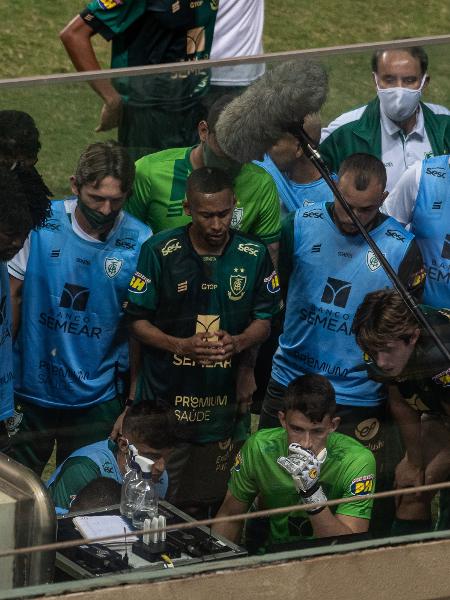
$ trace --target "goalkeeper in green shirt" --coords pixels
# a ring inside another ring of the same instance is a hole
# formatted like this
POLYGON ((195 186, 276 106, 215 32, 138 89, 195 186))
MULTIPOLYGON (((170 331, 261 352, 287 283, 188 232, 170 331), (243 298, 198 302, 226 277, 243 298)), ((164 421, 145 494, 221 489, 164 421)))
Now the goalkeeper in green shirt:
MULTIPOLYGON (((301 539, 318 538, 368 532, 373 501, 369 499, 340 505, 332 508, 321 507, 295 511, 295 505, 372 494, 375 488, 375 460, 371 451, 352 438, 336 432, 340 419, 335 416, 335 395, 333 387, 325 377, 317 374, 308 374, 298 378, 289 385, 286 392, 284 410, 279 413, 281 427, 259 431, 249 438, 237 456, 228 485, 228 492, 216 517, 222 517, 245 513, 258 495, 260 509, 271 509, 293 505, 292 512, 271 517, 267 542, 273 544, 301 539)), ((235 542, 240 542, 243 520, 216 524, 213 531, 235 542)))
POLYGON ((173 148, 145 156, 136 162, 136 175, 132 193, 126 204, 126 211, 151 227, 154 234, 188 224, 192 219, 184 212, 183 205, 185 200, 187 180, 191 172, 203 167, 217 168, 226 172, 233 182, 233 192, 236 198, 231 227, 243 233, 256 236, 267 245, 275 265, 277 260, 278 244, 281 229, 279 196, 274 180, 264 169, 252 163, 241 164, 227 157, 216 142, 215 127, 220 114, 230 100, 230 96, 223 96, 211 106, 206 120, 200 121, 198 125, 199 145, 186 148, 173 148))

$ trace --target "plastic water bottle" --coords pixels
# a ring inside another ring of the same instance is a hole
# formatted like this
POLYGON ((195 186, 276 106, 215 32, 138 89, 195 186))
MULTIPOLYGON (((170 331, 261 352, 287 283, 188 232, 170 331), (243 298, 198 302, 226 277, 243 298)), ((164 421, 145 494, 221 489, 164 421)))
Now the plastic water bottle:
POLYGON ((133 499, 132 497, 133 506, 132 523, 135 528, 139 529, 143 529, 145 519, 149 518, 151 519, 158 516, 158 495, 154 484, 152 481, 152 476, 151 469, 154 463, 153 461, 144 457, 137 455, 135 460, 141 471, 141 479, 136 485, 132 486, 133 490, 133 499))
POLYGON ((135 494, 134 489, 138 482, 141 481, 140 469, 135 460, 135 456, 137 456, 137 449, 131 445, 129 447, 129 453, 127 457, 127 470, 124 476, 121 490, 120 511, 122 515, 131 519, 132 517, 135 500, 135 494))

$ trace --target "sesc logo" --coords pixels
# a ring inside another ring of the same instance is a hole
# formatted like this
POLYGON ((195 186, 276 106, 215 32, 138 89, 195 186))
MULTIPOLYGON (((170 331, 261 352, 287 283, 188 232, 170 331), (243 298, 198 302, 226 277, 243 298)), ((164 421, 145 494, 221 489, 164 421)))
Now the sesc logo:
POLYGON ((259 250, 259 246, 256 244, 250 243, 243 244, 245 243, 239 243, 238 246, 238 250, 245 253, 249 254, 252 256, 258 256, 259 250))
POLYGON ((181 245, 179 241, 178 240, 174 238, 167 241, 163 248, 162 247, 161 252, 164 257, 176 251, 181 249, 181 245))
POLYGON ((81 311, 85 311, 90 293, 89 287, 88 288, 74 284, 66 283, 65 282, 63 291, 60 300, 59 306, 63 308, 68 308, 74 310, 81 311))
POLYGON ((390 229, 386 231, 386 236, 391 237, 403 243, 405 240, 405 238, 400 231, 390 229))
POLYGON ((328 304, 333 304, 341 308, 345 308, 348 300, 351 288, 351 283, 346 281, 340 280, 330 277, 328 277, 322 295, 321 301, 328 304))
POLYGON ((60 222, 56 219, 55 218, 51 218, 47 220, 43 226, 43 228, 52 231, 60 231, 61 227, 61 226, 60 222))
POLYGON ((302 217, 305 218, 318 218, 323 219, 323 212, 320 210, 311 210, 303 213, 302 217))
POLYGON ((125 238, 120 238, 116 240, 115 245, 116 247, 128 250, 134 250, 136 246, 136 240, 130 237, 123 237, 125 238))
POLYGON ((446 177, 446 173, 444 168, 438 167, 434 168, 427 167, 426 170, 426 174, 435 177, 441 178, 445 178, 446 177))

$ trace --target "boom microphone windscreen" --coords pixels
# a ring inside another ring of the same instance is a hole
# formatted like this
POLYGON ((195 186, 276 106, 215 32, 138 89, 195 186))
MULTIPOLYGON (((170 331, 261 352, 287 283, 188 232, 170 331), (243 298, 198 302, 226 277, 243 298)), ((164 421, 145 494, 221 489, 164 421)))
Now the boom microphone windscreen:
POLYGON ((325 101, 328 87, 328 77, 323 67, 315 62, 307 60, 284 63, 267 71, 263 77, 253 84, 242 94, 225 107, 219 117, 215 130, 217 140, 222 150, 230 157, 242 163, 257 159, 261 160, 264 154, 282 135, 291 130, 293 124, 301 124, 307 114, 317 112, 325 101))

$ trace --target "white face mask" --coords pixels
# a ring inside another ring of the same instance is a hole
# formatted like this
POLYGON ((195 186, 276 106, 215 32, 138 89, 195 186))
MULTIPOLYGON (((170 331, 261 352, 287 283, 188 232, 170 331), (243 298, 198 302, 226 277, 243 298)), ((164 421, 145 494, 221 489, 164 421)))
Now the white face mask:
POLYGON ((383 89, 379 87, 376 74, 374 74, 375 80, 377 87, 377 94, 383 111, 393 122, 402 122, 411 116, 416 110, 419 104, 423 88, 427 75, 425 74, 418 89, 411 89, 404 87, 392 87, 383 89))

